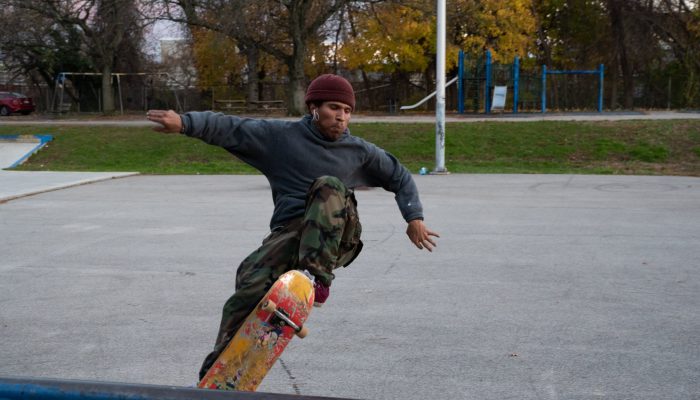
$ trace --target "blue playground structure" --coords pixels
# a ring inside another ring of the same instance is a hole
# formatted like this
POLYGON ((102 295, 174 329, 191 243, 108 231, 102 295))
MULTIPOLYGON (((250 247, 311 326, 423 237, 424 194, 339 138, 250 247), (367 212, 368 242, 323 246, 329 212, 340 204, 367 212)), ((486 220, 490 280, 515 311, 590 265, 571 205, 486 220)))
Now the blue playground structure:
MULTIPOLYGON (((485 114, 490 114, 493 107, 494 91, 500 87, 500 92, 495 94, 505 96, 507 92, 513 93, 509 98, 512 105, 512 113, 516 114, 521 111, 522 104, 529 104, 529 109, 533 110, 538 105, 540 113, 547 113, 548 95, 556 97, 558 103, 560 90, 566 92, 566 84, 576 84, 580 86, 591 86, 589 82, 580 82, 575 78, 586 75, 596 75, 598 79, 596 108, 599 113, 603 111, 604 82, 604 65, 600 64, 596 70, 552 70, 545 65, 541 65, 541 71, 538 86, 533 72, 523 73, 519 57, 515 57, 513 63, 505 65, 493 63, 491 52, 487 50, 483 59, 469 60, 463 51, 459 51, 458 70, 458 112, 464 115, 468 100, 471 104, 473 112, 479 112, 482 108, 481 98, 483 102, 483 110, 485 114), (566 76, 573 77, 570 82, 560 83, 548 91, 548 76, 566 76), (539 105, 536 104, 535 92, 539 92, 539 105)), ((593 98, 578 99, 578 95, 577 100, 590 102, 593 98)), ((503 104, 499 104, 500 109, 504 109, 505 99, 503 97, 503 104)), ((569 105, 567 109, 577 108, 569 105)), ((564 98, 563 103, 568 102, 564 98)))

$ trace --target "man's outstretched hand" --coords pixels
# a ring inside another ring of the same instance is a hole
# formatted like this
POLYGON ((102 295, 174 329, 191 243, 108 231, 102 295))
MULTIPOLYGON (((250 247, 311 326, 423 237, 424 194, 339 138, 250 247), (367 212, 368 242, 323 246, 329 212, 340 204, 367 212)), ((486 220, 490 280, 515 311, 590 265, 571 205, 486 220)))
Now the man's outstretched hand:
POLYGON ((406 232, 411 242, 419 249, 426 249, 431 252, 437 245, 432 237, 440 237, 439 234, 428 229, 425 225, 422 220, 418 219, 409 222, 406 232))
POLYGON ((149 110, 146 115, 147 119, 152 122, 156 123, 161 125, 153 128, 154 131, 165 133, 180 133, 182 128, 182 121, 179 114, 172 110, 149 110))

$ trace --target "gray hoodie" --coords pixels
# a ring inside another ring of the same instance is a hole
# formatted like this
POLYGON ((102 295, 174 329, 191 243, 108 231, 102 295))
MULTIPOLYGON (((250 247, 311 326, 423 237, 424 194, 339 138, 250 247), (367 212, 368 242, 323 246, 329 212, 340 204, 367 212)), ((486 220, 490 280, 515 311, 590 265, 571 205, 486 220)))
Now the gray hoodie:
POLYGON ((396 194, 395 198, 403 217, 407 222, 423 218, 422 207, 416 186, 409 171, 392 155, 373 144, 352 135, 347 131, 336 141, 327 141, 316 127, 308 115, 297 121, 270 120, 243 118, 208 111, 204 112, 192 112, 182 115, 183 131, 186 135, 198 138, 209 144, 222 147, 264 174, 271 185, 274 207, 270 228, 277 227, 292 219, 303 216, 305 209, 305 199, 307 191, 315 179, 321 176, 336 176, 349 188, 353 189, 359 186, 381 187, 396 194))

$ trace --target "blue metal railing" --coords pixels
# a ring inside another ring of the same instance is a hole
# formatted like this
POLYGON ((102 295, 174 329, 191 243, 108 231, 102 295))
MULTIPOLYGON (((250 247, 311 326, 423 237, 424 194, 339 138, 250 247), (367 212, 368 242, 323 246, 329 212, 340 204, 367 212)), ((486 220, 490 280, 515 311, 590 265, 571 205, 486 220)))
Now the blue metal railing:
MULTIPOLYGON (((598 75, 598 87, 597 112, 603 112, 604 76, 605 65, 600 64, 597 70, 549 70, 546 65, 542 65, 541 76, 541 112, 545 114, 547 103, 547 75, 598 75)), ((485 51, 484 74, 484 111, 487 115, 491 111, 493 79, 493 63, 491 50, 485 51)), ((458 61, 458 112, 462 115, 465 111, 465 106, 464 101, 466 89, 464 83, 466 78, 465 53, 460 49, 458 61)), ((517 55, 514 59, 512 67, 513 113, 517 115, 520 92, 520 59, 517 55)))
POLYGON ((598 88, 597 111, 602 113, 603 107, 604 75, 604 64, 600 64, 598 69, 594 70, 548 70, 545 64, 542 67, 542 78, 541 101, 541 112, 546 113, 546 93, 547 75, 598 75, 599 81, 598 88))
POLYGON ((0 377, 0 400, 128 400, 187 400, 191 399, 212 400, 329 400, 331 398, 251 392, 222 391, 180 387, 98 382, 46 379, 0 377))

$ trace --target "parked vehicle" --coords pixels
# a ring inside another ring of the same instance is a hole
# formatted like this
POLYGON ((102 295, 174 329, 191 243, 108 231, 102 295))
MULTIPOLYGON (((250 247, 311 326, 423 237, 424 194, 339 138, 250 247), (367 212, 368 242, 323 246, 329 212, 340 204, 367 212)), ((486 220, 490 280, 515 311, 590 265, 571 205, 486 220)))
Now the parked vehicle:
POLYGON ((20 113, 24 115, 28 115, 36 109, 33 99, 22 94, 13 92, 0 92, 0 115, 7 116, 13 113, 20 113))

